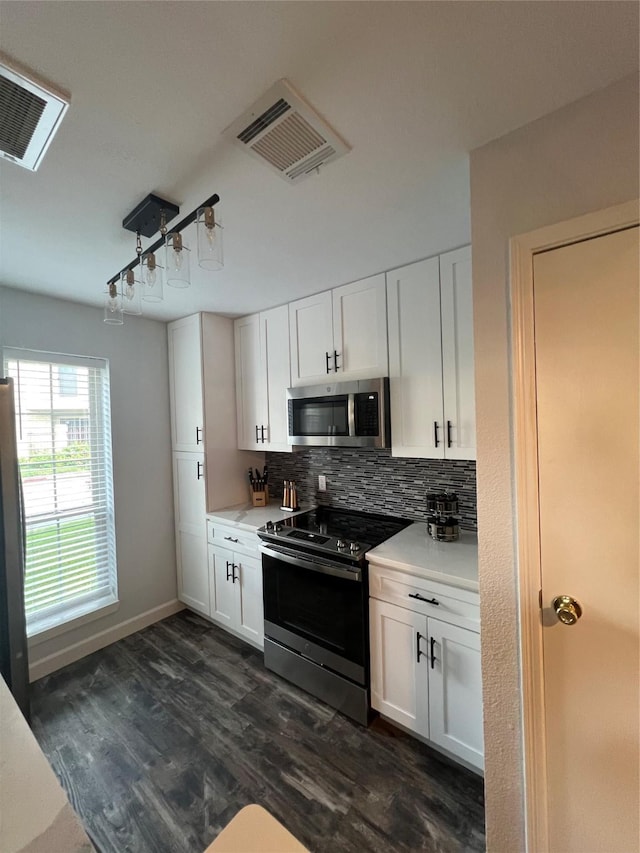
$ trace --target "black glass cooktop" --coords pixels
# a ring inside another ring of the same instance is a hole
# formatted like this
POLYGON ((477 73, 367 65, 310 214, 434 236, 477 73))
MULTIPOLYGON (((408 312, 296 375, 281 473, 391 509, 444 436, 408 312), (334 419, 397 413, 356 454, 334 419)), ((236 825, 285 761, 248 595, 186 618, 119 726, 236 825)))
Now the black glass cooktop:
POLYGON ((262 538, 273 542, 278 541, 291 547, 302 545, 308 549, 360 557, 368 550, 380 544, 409 525, 411 521, 397 517, 341 510, 334 508, 321 507, 277 522, 270 522, 257 532, 262 538))

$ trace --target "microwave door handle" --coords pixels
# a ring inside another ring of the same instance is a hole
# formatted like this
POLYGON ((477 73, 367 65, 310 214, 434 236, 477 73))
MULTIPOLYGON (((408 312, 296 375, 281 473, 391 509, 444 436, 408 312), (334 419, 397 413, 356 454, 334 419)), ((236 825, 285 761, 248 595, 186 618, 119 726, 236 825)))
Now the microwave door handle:
POLYGON ((355 394, 352 393, 348 395, 348 418, 349 436, 356 437, 355 407, 355 394))

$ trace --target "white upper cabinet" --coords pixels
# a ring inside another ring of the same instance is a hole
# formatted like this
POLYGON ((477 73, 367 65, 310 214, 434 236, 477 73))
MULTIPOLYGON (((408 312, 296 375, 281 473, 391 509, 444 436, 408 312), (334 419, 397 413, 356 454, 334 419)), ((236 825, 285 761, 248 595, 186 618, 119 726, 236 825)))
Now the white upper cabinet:
POLYGON ((392 436, 392 456, 449 459, 475 459, 475 416, 471 271, 471 255, 470 246, 441 256, 412 264, 387 273, 388 324, 392 436))
POLYGON ((202 342, 200 316, 194 315, 172 323, 168 327, 172 444, 174 451, 189 451, 198 452, 203 450, 204 410, 203 397, 202 354, 202 342))
POLYGON ((284 452, 291 452, 292 448, 288 443, 288 423, 286 390, 291 384, 291 376, 289 334, 289 307, 285 305, 260 313, 261 356, 266 375, 266 395, 267 415, 265 441, 261 443, 261 449, 284 452))
POLYGON ((290 362, 288 308, 286 305, 235 321, 236 396, 238 431, 238 448, 245 449, 287 452, 291 451, 288 441, 286 390, 290 385, 290 362))
POLYGON ((440 256, 440 277, 442 336, 445 459, 475 459, 476 454, 475 421, 474 358, 472 285, 471 264, 471 247, 466 247, 440 256))
POLYGON ((332 382, 381 377, 388 374, 386 322, 386 300, 384 275, 378 275, 290 303, 289 310, 291 357, 291 377, 293 386, 320 384, 330 377, 332 382))
POLYGON ((388 375, 387 322, 385 284, 385 275, 381 274, 339 287, 332 291, 334 348, 333 357, 336 379, 341 380, 376 378, 388 375))
POLYGON ((436 424, 439 424, 438 442, 442 440, 442 416, 443 412, 439 261, 437 257, 401 268, 387 274, 387 283, 392 444, 392 455, 432 458, 442 456, 442 444, 436 447, 436 424))
POLYGON ((293 386, 313 385, 324 382, 329 374, 333 376, 333 326, 331 290, 289 303, 290 344, 291 358, 291 377, 293 386))
POLYGON ((236 373, 236 395, 238 434, 238 447, 242 449, 257 449, 260 445, 260 426, 267 422, 265 377, 261 358, 260 337, 260 315, 256 314, 234 321, 236 373))

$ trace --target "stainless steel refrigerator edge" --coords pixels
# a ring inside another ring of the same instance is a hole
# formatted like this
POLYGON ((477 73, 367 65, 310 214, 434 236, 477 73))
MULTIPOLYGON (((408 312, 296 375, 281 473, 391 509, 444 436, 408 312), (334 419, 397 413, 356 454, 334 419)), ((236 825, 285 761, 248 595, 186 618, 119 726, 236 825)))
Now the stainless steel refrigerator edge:
POLYGON ((25 717, 29 720, 29 685, 28 656, 24 604, 24 570, 25 536, 22 492, 17 453, 13 379, 0 378, 0 671, 25 717))

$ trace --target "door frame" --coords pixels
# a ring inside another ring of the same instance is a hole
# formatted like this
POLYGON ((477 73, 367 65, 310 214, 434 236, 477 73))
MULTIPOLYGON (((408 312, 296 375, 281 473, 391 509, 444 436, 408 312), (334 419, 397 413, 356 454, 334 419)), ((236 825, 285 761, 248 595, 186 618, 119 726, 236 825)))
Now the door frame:
POLYGON ((520 635, 526 849, 536 853, 548 853, 548 819, 544 680, 541 612, 539 598, 541 583, 539 528, 538 481, 533 276, 533 258, 536 253, 600 236, 640 224, 639 200, 628 202, 512 237, 509 244, 510 260, 511 336, 513 443, 516 509, 515 523, 520 635))

